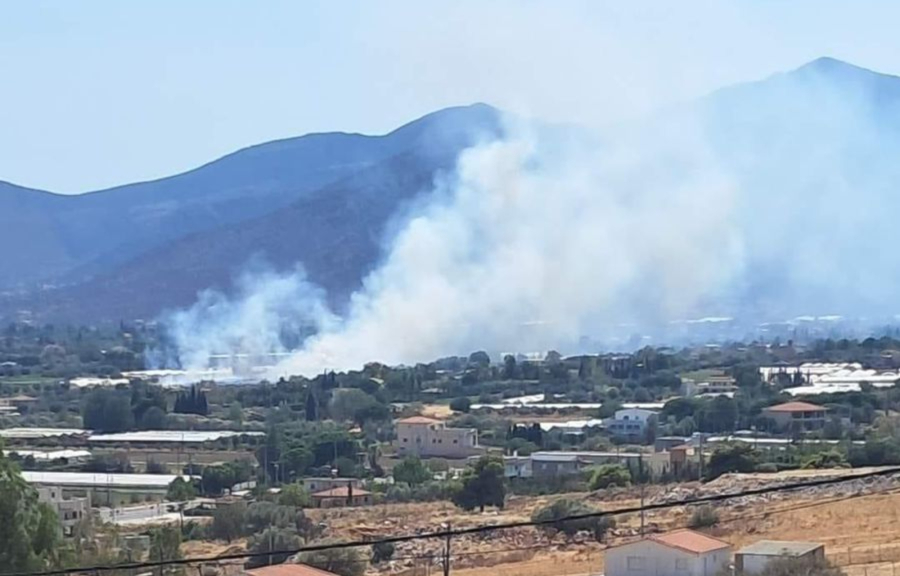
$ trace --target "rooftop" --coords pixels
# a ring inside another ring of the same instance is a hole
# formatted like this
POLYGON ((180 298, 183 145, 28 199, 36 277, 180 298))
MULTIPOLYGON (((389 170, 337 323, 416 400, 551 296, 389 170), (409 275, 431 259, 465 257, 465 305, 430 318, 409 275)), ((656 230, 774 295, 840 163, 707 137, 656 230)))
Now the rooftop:
POLYGON ((825 407, 805 402, 796 401, 794 402, 789 402, 768 407, 765 410, 773 412, 799 412, 822 411, 828 410, 825 407))
POLYGON ((65 436, 73 436, 87 434, 88 431, 80 429, 54 428, 12 428, 0 430, 0 437, 4 438, 19 439, 32 439, 65 436))
POLYGON ((730 547, 729 543, 689 529, 684 529, 650 537, 649 540, 657 542, 666 546, 678 549, 695 554, 701 554, 721 549, 730 547))
MULTIPOLYGON (((170 474, 136 474, 69 472, 53 472, 21 471, 22 476, 25 481, 31 484, 62 486, 83 486, 149 488, 158 488, 165 489, 178 476, 170 474)), ((184 479, 191 479, 187 475, 184 479)))
POLYGON ((352 491, 348 490, 348 486, 341 486, 311 494, 312 497, 327 498, 347 498, 351 496, 361 496, 370 495, 371 493, 363 489, 355 488, 352 491))
POLYGON ((156 442, 199 443, 219 440, 225 438, 248 436, 263 436, 265 432, 253 431, 189 431, 167 430, 148 430, 142 431, 107 434, 93 434, 87 439, 91 442, 156 442))
POLYGON ((397 423, 406 424, 432 424, 440 422, 440 420, 435 419, 422 416, 414 416, 397 420, 397 423))
POLYGON ((277 564, 244 571, 247 574, 254 576, 335 576, 333 573, 309 566, 304 564, 285 563, 283 564, 277 564))
POLYGON ((747 554, 769 556, 801 556, 817 549, 823 546, 823 544, 810 542, 762 540, 740 549, 738 553, 743 554, 747 554))

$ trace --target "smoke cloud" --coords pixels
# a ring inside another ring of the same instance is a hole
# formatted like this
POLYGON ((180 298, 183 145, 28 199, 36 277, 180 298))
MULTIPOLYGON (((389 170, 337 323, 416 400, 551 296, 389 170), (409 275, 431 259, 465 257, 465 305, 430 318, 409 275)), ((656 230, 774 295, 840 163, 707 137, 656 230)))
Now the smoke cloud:
POLYGON ((900 263, 880 247, 893 238, 893 217, 900 202, 890 191, 900 180, 900 171, 891 160, 899 150, 896 128, 880 121, 891 102, 871 97, 882 90, 881 78, 848 66, 837 73, 828 61, 762 83, 731 89, 689 106, 678 107, 639 125, 606 130, 597 138, 563 134, 511 118, 505 137, 463 151, 452 176, 438 179, 431 193, 390 242, 382 265, 368 276, 343 315, 329 311, 323 294, 308 283, 301 272, 246 275, 234 299, 205 293, 195 307, 171 317, 183 364, 202 364, 210 352, 246 349, 293 352, 272 371, 277 375, 318 373, 325 369, 359 368, 367 362, 412 363, 479 349, 494 351, 573 350, 583 336, 619 342, 633 331, 709 315, 743 316, 757 322, 803 314, 851 313, 892 315, 888 288, 900 278, 900 263), (296 333, 311 333, 295 346, 284 343, 285 323, 296 333), (848 83, 845 73, 862 80, 848 83))

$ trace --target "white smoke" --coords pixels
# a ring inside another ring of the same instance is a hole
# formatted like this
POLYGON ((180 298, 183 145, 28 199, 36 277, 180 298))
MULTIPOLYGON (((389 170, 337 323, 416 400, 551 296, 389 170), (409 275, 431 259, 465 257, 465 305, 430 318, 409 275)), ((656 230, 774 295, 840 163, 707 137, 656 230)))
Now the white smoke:
POLYGON ((900 278, 900 263, 879 246, 890 245, 900 199, 888 193, 900 179, 892 160, 900 149, 895 131, 879 126, 864 85, 850 88, 839 82, 822 83, 816 68, 792 80, 778 79, 767 92, 749 86, 738 99, 726 93, 718 110, 683 109, 636 128, 603 134, 601 139, 548 137, 549 131, 512 120, 503 138, 463 151, 452 177, 439 178, 423 205, 390 241, 383 264, 367 277, 342 316, 330 313, 320 293, 299 274, 248 276, 233 300, 207 293, 195 307, 174 317, 175 339, 183 361, 200 363, 212 351, 241 349, 293 350, 273 374, 314 374, 326 369, 358 368, 367 362, 412 363, 479 349, 506 350, 573 349, 582 335, 613 334, 615 325, 645 326, 698 316, 730 314, 759 302, 777 312, 829 314, 836 308, 885 311, 886 293, 900 278), (283 336, 285 322, 316 330, 300 344, 285 346, 283 336))

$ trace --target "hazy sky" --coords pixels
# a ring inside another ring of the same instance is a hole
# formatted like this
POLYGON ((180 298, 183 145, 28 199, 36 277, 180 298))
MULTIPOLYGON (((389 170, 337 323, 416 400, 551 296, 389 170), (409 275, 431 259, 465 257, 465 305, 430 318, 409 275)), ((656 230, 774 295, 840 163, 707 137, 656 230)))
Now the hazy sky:
POLYGON ((600 124, 704 93, 721 86, 792 68, 824 54, 888 73, 900 73, 900 35, 896 34, 900 2, 877 2, 749 0, 745 1, 494 1, 490 0, 341 2, 191 0, 103 1, 0 0, 0 180, 61 192, 78 192, 174 174, 250 144, 317 131, 337 130, 379 133, 442 107, 481 101, 546 119, 600 124))

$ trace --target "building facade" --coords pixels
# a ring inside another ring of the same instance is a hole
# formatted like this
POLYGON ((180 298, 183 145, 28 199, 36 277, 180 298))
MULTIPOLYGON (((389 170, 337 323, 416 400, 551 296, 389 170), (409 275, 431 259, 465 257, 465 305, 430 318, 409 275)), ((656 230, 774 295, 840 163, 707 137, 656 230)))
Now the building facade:
POLYGON ((789 402, 768 407, 763 410, 763 415, 774 423, 775 431, 787 433, 799 433, 813 431, 822 429, 826 423, 827 409, 821 406, 805 402, 789 402))
POLYGON ((657 411, 641 408, 627 408, 616 411, 613 419, 606 422, 606 428, 612 435, 624 438, 639 439, 645 436, 647 428, 651 422, 657 415, 657 411))
POLYGON ((319 508, 329 508, 348 507, 365 506, 373 503, 373 498, 371 493, 362 489, 355 489, 350 486, 344 486, 318 492, 311 494, 311 499, 314 507, 319 508))
POLYGON ((75 527, 90 515, 90 497, 64 497, 62 488, 57 486, 37 486, 38 500, 51 506, 56 513, 64 536, 68 537, 74 534, 75 527))
POLYGON ((455 459, 463 459, 483 452, 483 448, 478 445, 477 429, 471 428, 448 428, 443 421, 417 416, 398 420, 395 424, 397 438, 394 443, 399 456, 440 457, 455 459))

